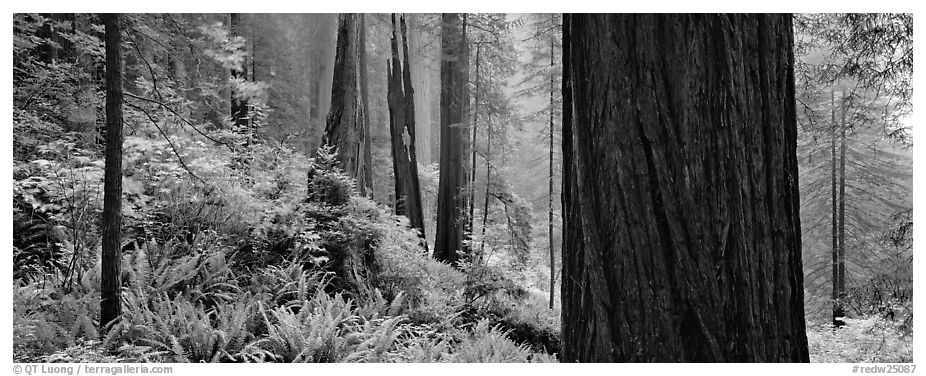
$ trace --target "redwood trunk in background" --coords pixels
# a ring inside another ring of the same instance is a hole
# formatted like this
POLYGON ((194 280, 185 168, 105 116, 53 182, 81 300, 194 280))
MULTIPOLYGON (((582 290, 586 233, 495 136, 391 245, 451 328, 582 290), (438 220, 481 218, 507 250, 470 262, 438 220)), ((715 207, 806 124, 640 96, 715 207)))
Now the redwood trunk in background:
POLYGON ((321 14, 320 36, 320 40, 321 47, 318 53, 317 76, 318 87, 316 109, 319 120, 322 124, 325 124, 331 103, 332 84, 337 42, 338 28, 338 16, 333 14, 321 14))
POLYGON ((467 178, 467 155, 469 144, 468 136, 464 122, 464 115, 468 107, 469 97, 467 86, 469 57, 465 29, 465 18, 461 21, 461 15, 454 13, 442 14, 441 47, 440 145, 440 170, 438 190, 438 213, 434 257, 439 260, 451 263, 457 262, 459 258, 458 251, 469 253, 468 247, 464 244, 465 230, 469 221, 466 212, 468 205, 467 178))
MULTIPOLYGON (((360 65, 359 69, 361 86, 360 86, 363 111, 363 122, 368 130, 370 126, 370 110, 368 96, 369 87, 367 70, 366 43, 366 28, 365 15, 360 13, 360 40, 359 45, 360 65)), ((372 199, 373 195, 372 151, 371 153, 372 143, 372 131, 365 131, 363 140, 364 146, 364 152, 363 157, 364 163, 364 167, 363 171, 366 191, 372 199)))
MULTIPOLYGON (((390 131, 396 196, 396 213, 408 217, 413 228, 417 229, 422 240, 425 240, 425 232, 419 184, 415 143, 416 139, 414 91, 412 87, 407 40, 406 39, 407 32, 404 16, 401 20, 401 31, 403 59, 400 59, 397 28, 394 13, 392 17, 393 33, 391 40, 392 60, 387 62, 388 98, 388 104, 390 116, 390 131)), ((426 250, 427 242, 423 241, 426 250)))
POLYGON ((562 362, 662 361, 671 362, 808 362, 804 317, 796 149, 796 134, 791 15, 632 15, 598 14, 564 16, 563 152, 564 156, 564 233, 562 295, 562 362))
POLYGON ((408 42, 410 50, 410 66, 413 86, 418 89, 414 99, 416 108, 415 117, 417 144, 416 142, 417 159, 422 165, 427 166, 431 164, 431 134, 432 125, 430 108, 432 102, 430 92, 431 83, 429 70, 432 62, 432 48, 429 44, 428 33, 422 29, 425 20, 425 15, 417 14, 408 14, 408 42))
MULTIPOLYGON (((241 94, 232 88, 231 95, 231 105, 230 114, 235 125, 239 127, 247 127, 249 122, 248 106, 247 101, 241 94)), ((239 68, 230 70, 231 78, 240 79, 244 81, 248 81, 247 68, 247 58, 245 58, 239 68)), ((230 13, 230 36, 235 37, 240 36, 240 14, 236 13, 230 13)))
POLYGON ((122 86, 122 67, 120 14, 107 13, 102 15, 105 29, 106 91, 105 109, 106 113, 106 133, 102 230, 100 326, 105 329, 110 323, 121 316, 121 238, 122 168, 123 115, 122 108, 123 97, 122 86))
POLYGON ((360 87, 360 16, 356 14, 339 14, 338 21, 337 46, 334 67, 330 107, 323 143, 335 147, 338 154, 337 157, 345 173, 356 180, 358 189, 363 196, 366 192, 366 186, 364 170, 365 140, 367 129, 364 119, 364 111, 360 87))

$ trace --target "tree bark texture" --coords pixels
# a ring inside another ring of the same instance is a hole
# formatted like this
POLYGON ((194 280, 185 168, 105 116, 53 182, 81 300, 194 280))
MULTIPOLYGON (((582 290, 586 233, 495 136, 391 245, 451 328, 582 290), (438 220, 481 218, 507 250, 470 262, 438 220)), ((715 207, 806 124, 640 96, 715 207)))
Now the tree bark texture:
POLYGON ((623 361, 740 362, 809 361, 804 319, 797 167, 791 15, 634 15, 598 14, 564 16, 563 152, 564 156, 564 233, 562 293, 562 361, 602 362, 623 361))
POLYGON ((390 116, 390 131, 395 181, 396 213, 408 217, 412 227, 418 230, 420 238, 425 240, 425 231, 416 156, 415 96, 411 80, 408 46, 406 38, 407 30, 404 18, 400 19, 403 57, 400 59, 397 27, 394 13, 392 17, 393 33, 391 40, 392 60, 387 62, 388 96, 388 104, 390 116))
POLYGON ((360 87, 360 16, 356 14, 339 14, 338 21, 337 46, 334 67, 330 111, 328 115, 323 144, 335 147, 338 154, 337 157, 345 173, 356 180, 358 188, 363 196, 366 186, 364 169, 365 141, 367 127, 364 121, 364 111, 360 87))
POLYGON ((441 45, 442 56, 441 63, 440 167, 438 191, 438 213, 434 257, 445 262, 453 263, 459 260, 458 252, 469 253, 468 247, 463 243, 468 223, 467 210, 469 206, 467 184, 468 170, 467 161, 469 142, 464 116, 469 106, 469 94, 467 89, 469 56, 466 35, 465 17, 455 13, 442 14, 441 45))
POLYGON ((105 110, 106 114, 106 133, 104 183, 104 202, 102 222, 102 230, 100 326, 105 329, 109 324, 121 316, 121 272, 122 172, 123 110, 121 32, 119 14, 107 13, 103 15, 105 34, 104 38, 106 66, 105 86, 106 90, 105 110))

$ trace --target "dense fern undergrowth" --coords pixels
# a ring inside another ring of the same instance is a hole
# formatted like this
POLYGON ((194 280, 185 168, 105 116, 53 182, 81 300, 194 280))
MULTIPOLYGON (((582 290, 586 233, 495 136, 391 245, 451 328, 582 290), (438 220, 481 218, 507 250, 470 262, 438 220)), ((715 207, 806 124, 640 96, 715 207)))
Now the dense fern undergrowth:
MULTIPOLYGON (((404 217, 393 215, 388 207, 358 195, 352 181, 337 169, 331 151, 321 150, 314 159, 268 142, 237 142, 235 134, 214 132, 215 138, 229 140, 230 148, 175 129, 169 144, 142 121, 129 121, 131 131, 124 144, 123 317, 103 337, 99 331, 99 219, 101 210, 103 162, 99 144, 30 113, 14 112, 14 218, 13 261, 14 357, 15 361, 74 362, 554 362, 559 351, 559 308, 548 309, 546 298, 518 282, 512 271, 482 260, 472 260, 453 267, 431 259, 404 217)), ((808 324, 813 362, 903 362, 912 360, 912 337, 905 323, 874 317, 852 320, 843 329, 808 324)))
POLYGON ((286 148, 259 142, 231 143, 233 149, 176 131, 169 144, 140 121, 131 122, 124 146, 123 261, 123 316, 103 337, 99 331, 99 215, 101 211, 103 162, 99 144, 29 114, 16 112, 14 138, 14 359, 20 361, 199 362, 551 362, 558 351, 558 311, 546 307, 547 301, 516 284, 495 267, 479 262, 462 263, 457 269, 431 259, 403 217, 392 215, 388 207, 357 195, 353 182, 336 168, 332 154, 323 150, 311 160, 286 148))

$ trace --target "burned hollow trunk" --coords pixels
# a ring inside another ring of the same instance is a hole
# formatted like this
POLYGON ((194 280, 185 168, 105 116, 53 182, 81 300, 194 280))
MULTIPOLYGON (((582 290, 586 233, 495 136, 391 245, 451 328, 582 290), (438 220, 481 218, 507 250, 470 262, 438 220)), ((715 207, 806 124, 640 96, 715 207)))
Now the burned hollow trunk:
MULTIPOLYGON (((400 19, 403 56, 400 60, 398 33, 394 13, 392 19, 393 33, 391 41, 392 59, 387 61, 388 95, 388 104, 390 116, 390 126, 391 146, 395 179, 396 213, 408 217, 412 227, 418 230, 420 238, 425 240, 425 233, 417 164, 415 143, 416 138, 414 91, 412 87, 407 40, 407 30, 404 17, 400 19)), ((426 242, 422 241, 426 249, 426 242)))

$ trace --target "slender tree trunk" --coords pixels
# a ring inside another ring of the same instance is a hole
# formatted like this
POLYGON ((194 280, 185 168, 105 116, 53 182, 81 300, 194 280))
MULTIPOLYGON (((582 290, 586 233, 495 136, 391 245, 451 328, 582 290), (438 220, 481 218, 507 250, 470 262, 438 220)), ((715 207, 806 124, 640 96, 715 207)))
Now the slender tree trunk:
MULTIPOLYGON (((249 123, 248 105, 247 101, 240 92, 232 88, 230 100, 231 102, 230 114, 235 125, 241 128, 247 128, 249 123)), ((240 36, 241 22, 241 18, 239 13, 230 13, 230 36, 235 37, 240 36)), ((232 78, 244 81, 248 81, 247 64, 246 58, 239 67, 231 69, 230 73, 232 78)))
POLYGON ((607 362, 612 361, 733 362, 808 361, 803 303, 793 63, 791 15, 665 15, 564 15, 563 153, 564 157, 564 227, 562 313, 562 362, 607 362))
MULTIPOLYGON (((480 250, 479 254, 480 260, 484 255, 484 249, 490 196, 492 159, 491 149, 492 139, 492 127, 491 118, 486 118, 486 154, 485 158, 486 164, 486 179, 484 195, 483 216, 482 221, 480 250)), ((476 81, 476 93, 474 107, 477 109, 474 112, 474 127, 473 138, 474 142, 473 153, 473 179, 471 185, 475 191, 475 145, 476 133, 475 131, 477 123, 476 119, 478 114, 479 96, 478 96, 481 84, 480 77, 480 54, 482 45, 477 45, 477 51, 475 65, 476 81)), ((475 201, 475 194, 473 194, 473 201, 475 201)))
POLYGON ((328 115, 323 144, 335 147, 338 154, 337 157, 345 173, 356 180, 358 187, 363 195, 366 188, 364 160, 367 128, 364 122, 364 109, 361 96, 360 81, 360 15, 347 13, 338 15, 338 27, 336 57, 334 67, 330 111, 328 115))
MULTIPOLYGON (((364 120, 363 122, 368 129, 370 122, 368 93, 369 89, 367 68, 366 45, 366 30, 365 15, 360 13, 360 43, 359 47, 360 59, 360 69, 361 93, 362 105, 364 110, 363 114, 364 120)), ((372 138, 371 131, 367 130, 364 134, 364 152, 363 156, 364 162, 364 179, 366 183, 365 189, 372 199, 374 190, 373 191, 372 155, 371 148, 372 138)))
POLYGON ((107 13, 103 16, 105 32, 106 76, 106 137, 104 183, 104 202, 102 224, 101 287, 100 319, 101 333, 105 333, 108 325, 121 316, 121 236, 122 170, 123 112, 121 33, 119 14, 107 13))
POLYGON ((832 292, 831 296, 832 300, 832 321, 834 326, 838 327, 844 325, 842 318, 844 314, 840 299, 841 293, 839 281, 839 246, 840 242, 839 238, 838 193, 837 170, 838 166, 837 153, 837 131, 838 125, 836 117, 836 111, 835 94, 831 90, 831 168, 832 226, 832 292))
POLYGON ((465 15, 446 13, 442 15, 441 45, 442 57, 441 62, 440 171, 438 193, 438 213, 434 257, 439 260, 454 263, 459 260, 458 251, 468 255, 469 250, 464 241, 469 221, 467 217, 468 198, 467 179, 468 168, 466 159, 469 141, 465 129, 464 115, 468 108, 469 96, 467 87, 468 75, 468 56, 465 15))
MULTIPOLYGON (((489 206, 491 183, 492 155, 491 150, 492 138, 492 126, 491 117, 486 120, 487 131, 486 138, 486 183, 484 195, 483 216, 482 220, 481 239, 480 252, 479 256, 483 257, 484 252, 485 240, 489 206)), ((477 77, 478 75, 478 63, 477 65, 477 77)))
MULTIPOLYGON (((548 230, 550 274, 549 308, 554 309, 555 289, 555 249, 553 237, 554 221, 554 136, 554 103, 555 81, 554 75, 551 73, 550 77, 549 102, 550 109, 549 114, 549 129, 550 133, 549 152, 549 184, 548 191, 549 195, 548 200, 548 230)), ((554 39, 551 35, 550 42, 550 64, 551 72, 555 66, 555 50, 554 39)), ((555 15, 551 13, 551 25, 555 25, 555 15)))
POLYGON ((846 114, 846 96, 844 91, 840 103, 841 115, 840 134, 839 181, 839 231, 838 235, 839 245, 838 276, 839 293, 838 297, 842 313, 845 314, 845 308, 844 304, 846 291, 845 270, 846 246, 845 217, 845 203, 846 199, 845 195, 846 181, 845 177, 846 163, 846 126, 845 122, 846 114))
POLYGON ((256 72, 257 62, 257 56, 258 58, 257 49, 255 27, 255 23, 260 22, 256 20, 253 14, 251 17, 251 22, 249 22, 250 39, 249 41, 251 45, 250 54, 251 55, 250 62, 251 67, 250 74, 250 82, 257 82, 256 72))
POLYGON ((473 110, 472 115, 472 134, 471 138, 472 142, 471 153, 471 172, 469 178, 469 208, 468 219, 469 217, 468 231, 472 234, 474 230, 474 207, 476 199, 475 193, 476 181, 476 145, 478 125, 478 120, 480 85, 480 58, 482 45, 478 43, 475 60, 475 80, 473 86, 473 101, 472 106, 473 110))

